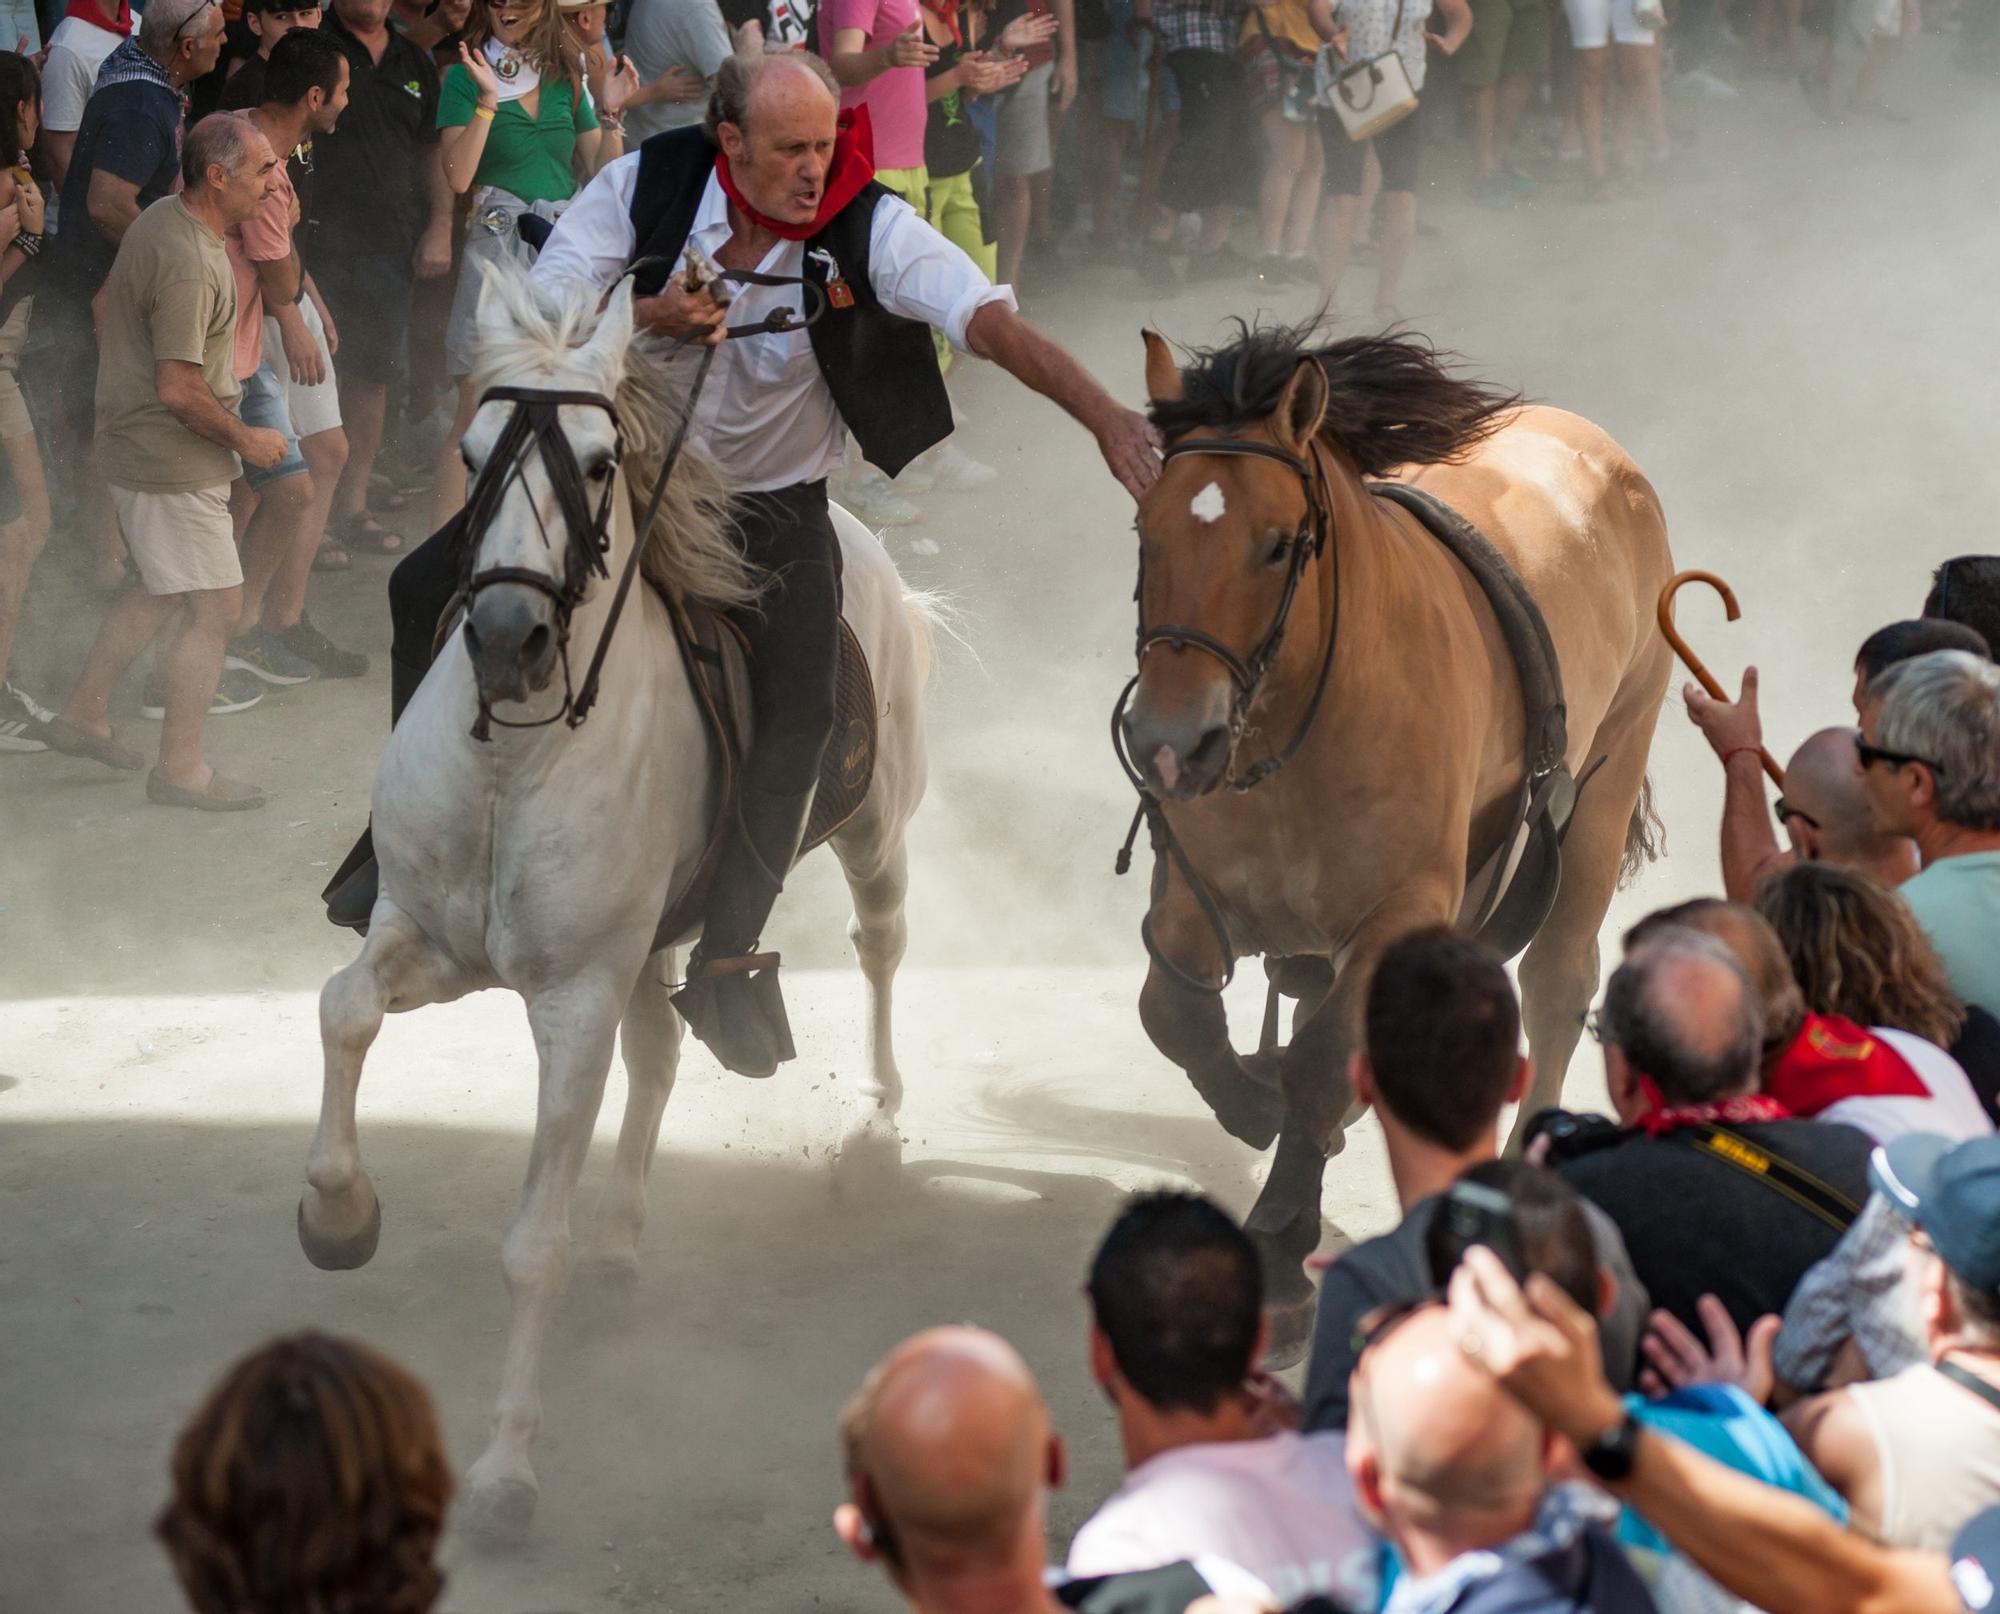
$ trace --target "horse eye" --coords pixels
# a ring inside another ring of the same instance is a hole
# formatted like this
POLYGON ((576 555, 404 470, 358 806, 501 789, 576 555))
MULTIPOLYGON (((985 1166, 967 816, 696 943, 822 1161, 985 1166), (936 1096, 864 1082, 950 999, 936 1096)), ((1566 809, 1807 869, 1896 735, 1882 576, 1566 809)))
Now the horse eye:
POLYGON ((1291 534, 1272 535, 1269 541, 1271 545, 1267 558, 1267 564, 1276 565, 1283 563, 1289 558, 1295 539, 1291 534))

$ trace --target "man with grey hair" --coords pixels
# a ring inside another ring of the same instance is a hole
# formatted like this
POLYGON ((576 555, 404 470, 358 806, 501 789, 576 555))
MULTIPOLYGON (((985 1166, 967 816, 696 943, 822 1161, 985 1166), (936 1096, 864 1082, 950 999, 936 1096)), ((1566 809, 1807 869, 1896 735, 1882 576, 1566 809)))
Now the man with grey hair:
POLYGON ((2000 666, 1963 651, 1938 651, 1894 665, 1872 682, 1857 751, 1873 821, 1885 833, 1909 836, 1917 847, 1922 869, 1899 889, 1940 956, 1961 999, 2000 1014, 2000 666))
POLYGON ((138 769, 144 759, 112 734, 109 699, 131 663, 164 627, 170 635, 158 659, 165 679, 158 764, 147 777, 147 797, 154 803, 218 812, 261 807, 262 792, 217 773, 202 756, 202 726, 219 680, 227 638, 239 611, 242 578, 227 497, 241 460, 269 469, 287 452, 283 433, 245 426, 235 411, 242 391, 233 362, 238 295, 223 239, 261 207, 281 162, 256 126, 235 114, 216 114, 195 126, 182 156, 183 191, 154 202, 125 233, 103 294, 102 358, 97 388, 98 456, 138 578, 112 603, 69 703, 47 729, 51 748, 119 769, 138 769))
POLYGON ((1647 926, 1615 972, 1591 1028, 1603 1046, 1607 1090, 1618 1121, 1547 1111, 1532 1124, 1530 1155, 1543 1148, 1572 1185, 1616 1221, 1636 1271, 1654 1301, 1701 1337, 1706 1327, 1696 1303, 1707 1293, 1717 1296, 1742 1330, 1767 1313, 1780 1312, 1804 1272, 1832 1250, 1867 1196, 1868 1138, 1848 1126, 1793 1118, 1781 1104, 1757 1092, 1763 1028, 1757 990, 1734 955, 1715 938, 1689 928, 1647 926))

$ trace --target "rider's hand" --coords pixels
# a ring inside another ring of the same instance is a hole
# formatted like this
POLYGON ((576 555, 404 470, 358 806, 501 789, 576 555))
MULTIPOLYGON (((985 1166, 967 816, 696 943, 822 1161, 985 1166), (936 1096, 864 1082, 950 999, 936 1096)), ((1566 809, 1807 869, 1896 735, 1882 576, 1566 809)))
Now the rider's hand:
POLYGON ((1159 435, 1142 414, 1118 407, 1095 432, 1099 448, 1108 467, 1135 500, 1140 499, 1160 475, 1159 435))
POLYGON ((287 440, 284 434, 275 430, 262 428, 251 428, 247 432, 239 449, 241 458, 256 469, 267 470, 274 468, 285 459, 287 448, 287 440))
POLYGON ((1701 731, 1718 757, 1725 758, 1733 751, 1759 749, 1763 741, 1758 705, 1758 672, 1754 666, 1745 669, 1740 698, 1734 703, 1715 700, 1694 683, 1685 687, 1684 698, 1689 717, 1701 731))
POLYGON ((656 297, 636 299, 634 305, 635 320, 646 329, 656 334, 689 339, 702 345, 714 346, 723 339, 727 310, 704 288, 689 292, 684 271, 671 277, 656 297))

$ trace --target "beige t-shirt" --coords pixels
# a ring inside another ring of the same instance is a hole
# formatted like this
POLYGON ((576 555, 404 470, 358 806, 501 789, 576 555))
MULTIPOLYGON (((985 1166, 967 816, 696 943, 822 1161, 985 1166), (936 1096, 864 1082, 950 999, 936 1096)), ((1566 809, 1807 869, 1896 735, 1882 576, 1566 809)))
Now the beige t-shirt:
POLYGON ((192 216, 177 193, 152 203, 124 235, 105 288, 96 401, 96 450, 102 474, 115 485, 140 492, 188 492, 228 483, 241 472, 235 453, 192 432, 158 399, 155 383, 155 362, 176 361, 200 364, 206 385, 224 409, 235 411, 242 389, 234 374, 233 351, 237 302, 235 283, 222 237, 192 216))
POLYGON ((1881 1468, 1881 1539, 1889 1546, 1946 1553, 1959 1526, 1980 1510, 2000 1502, 2000 1410, 1924 1362, 1887 1379, 1849 1385, 1846 1390, 1859 1407, 1873 1435, 1881 1468))

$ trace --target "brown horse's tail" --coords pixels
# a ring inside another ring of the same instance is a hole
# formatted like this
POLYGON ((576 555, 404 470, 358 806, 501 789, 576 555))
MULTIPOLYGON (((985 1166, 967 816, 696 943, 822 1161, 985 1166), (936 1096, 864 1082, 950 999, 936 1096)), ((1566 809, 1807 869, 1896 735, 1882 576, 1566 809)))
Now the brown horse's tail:
POLYGON ((1665 827, 1656 810, 1653 784, 1649 773, 1644 778, 1628 826, 1618 883, 1620 890, 1630 884, 1645 866, 1663 855, 1665 848, 1665 827))

